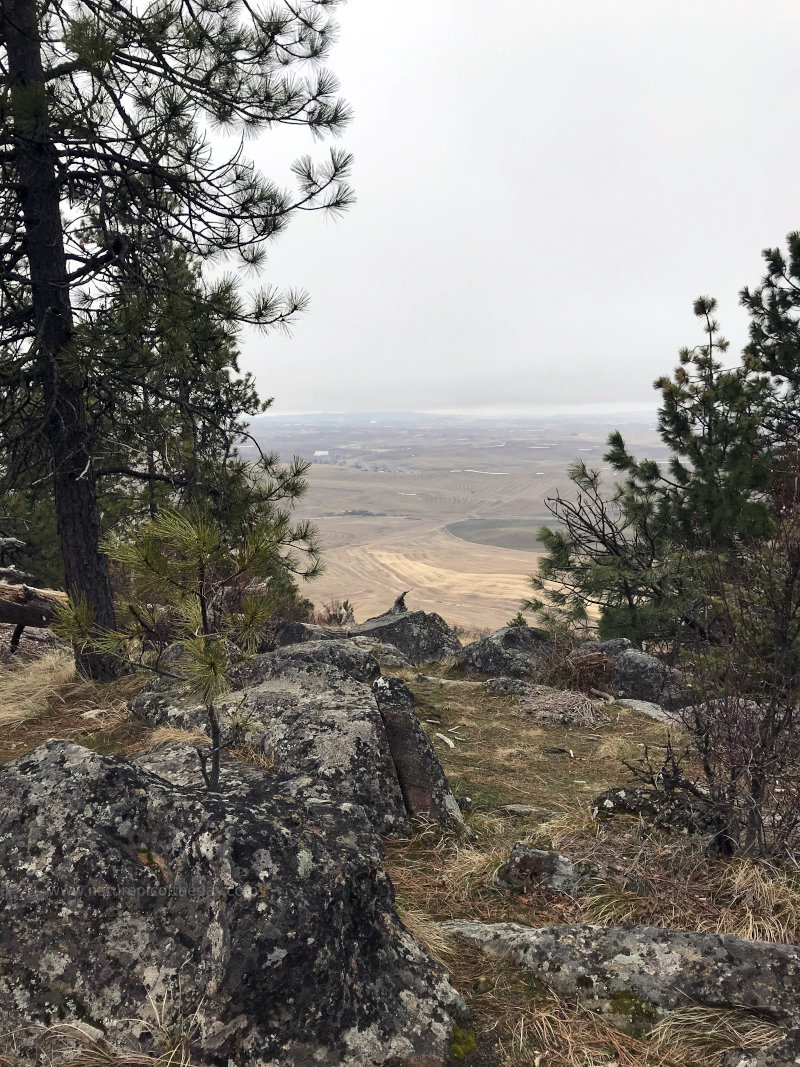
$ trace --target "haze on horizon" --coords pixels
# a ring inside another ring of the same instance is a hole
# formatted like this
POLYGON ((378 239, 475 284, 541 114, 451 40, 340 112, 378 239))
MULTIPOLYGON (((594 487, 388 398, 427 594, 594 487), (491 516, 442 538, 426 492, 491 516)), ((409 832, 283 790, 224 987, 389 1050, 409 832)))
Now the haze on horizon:
MULTIPOLYGON (((761 250, 800 226, 795 179, 800 153, 795 131, 795 69, 800 33, 800 8, 795 0, 674 0, 668 5, 647 5, 638 0, 501 0, 490 8, 476 0, 352 0, 340 10, 340 37, 328 62, 356 116, 340 143, 355 154, 356 205, 336 223, 311 214, 294 222, 274 245, 262 281, 309 289, 313 304, 288 337, 251 335, 244 343, 243 369, 254 371, 262 395, 276 397, 275 411, 399 411, 653 405, 652 380, 675 366, 678 349, 703 339, 691 305, 700 293, 719 298, 719 319, 735 360, 746 337, 746 319, 738 304, 738 290, 762 276, 761 250)), ((321 152, 306 136, 267 133, 251 150, 268 177, 289 184, 288 163, 298 155, 321 152)))

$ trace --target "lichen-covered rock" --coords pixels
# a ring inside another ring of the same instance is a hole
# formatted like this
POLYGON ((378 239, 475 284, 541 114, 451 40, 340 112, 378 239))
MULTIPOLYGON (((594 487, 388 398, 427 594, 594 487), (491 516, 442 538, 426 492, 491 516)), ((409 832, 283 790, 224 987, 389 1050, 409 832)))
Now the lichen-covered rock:
POLYGON ((721 1067, 796 1067, 800 1062, 800 1028, 796 1028, 789 1031, 782 1040, 757 1051, 747 1050, 733 1050, 727 1053, 723 1058, 721 1067))
POLYGON ((361 1067, 365 1064, 439 1065, 447 1062, 455 1017, 464 1007, 439 967, 431 962, 395 917, 391 884, 382 869, 379 843, 358 810, 321 798, 287 794, 282 780, 265 775, 244 785, 241 792, 222 794, 176 787, 140 768, 93 753, 69 742, 52 741, 0 769, 0 1031, 14 1030, 19 1054, 31 1055, 41 1028, 56 1022, 82 1021, 129 1049, 156 1054, 153 1009, 182 1015, 192 1061, 203 1065, 361 1067))
POLYGON ((668 709, 678 708, 690 703, 693 698, 692 691, 683 680, 678 671, 668 667, 655 657, 647 653, 631 648, 614 657, 612 671, 612 684, 614 696, 618 698, 626 697, 657 704, 668 709))
POLYGON ((443 769, 434 748, 422 727, 416 714, 413 692, 399 679, 381 677, 374 682, 373 690, 384 725, 394 765, 409 815, 434 821, 447 828, 462 830, 466 828, 460 807, 452 794, 443 769))
POLYGON ((595 820, 602 822, 619 815, 635 815, 653 823, 656 828, 690 834, 713 832, 719 828, 719 818, 702 798, 683 792, 666 793, 649 787, 624 786, 609 788, 593 800, 590 810, 595 820))
MULTIPOLYGON (((155 747, 131 757, 130 762, 150 774, 157 775, 173 785, 193 789, 206 789, 197 747, 190 743, 174 740, 155 747)), ((253 786, 261 787, 271 773, 251 763, 236 759, 223 752, 221 756, 219 791, 225 794, 246 794, 253 786)), ((287 789, 290 783, 285 782, 287 789)))
POLYGON ((390 612, 368 620, 361 624, 349 627, 349 635, 369 637, 373 640, 393 645, 414 665, 419 666, 434 662, 447 662, 453 659, 461 649, 461 644, 453 631, 439 615, 418 610, 399 613, 390 612))
POLYGON ((487 925, 477 922, 455 921, 442 924, 443 931, 493 956, 501 957, 529 972, 563 996, 578 998, 590 1008, 613 1016, 637 1030, 646 1030, 664 1013, 689 1003, 716 1009, 744 1009, 780 1024, 800 1016, 800 947, 752 941, 737 937, 640 926, 608 927, 575 924, 536 929, 509 923, 487 925))
POLYGON ((579 884, 579 874, 572 861, 556 852, 532 848, 522 841, 518 841, 513 847, 509 859, 497 872, 497 877, 500 882, 513 888, 526 889, 536 885, 543 885, 557 892, 573 895, 579 884))
POLYGON ((355 646, 369 651, 378 661, 382 667, 402 667, 411 666, 409 659, 394 645, 361 635, 353 635, 350 639, 355 646))
POLYGON ((590 654, 597 653, 605 655, 613 659, 622 653, 635 647, 629 639, 622 637, 609 639, 584 642, 577 647, 576 652, 581 653, 590 654))
POLYGON ((269 653, 253 657, 235 666, 231 673, 231 679, 236 688, 242 689, 257 683, 264 675, 273 676, 285 666, 304 664, 312 668, 328 665, 337 668, 357 681, 369 685, 380 675, 381 671, 377 659, 371 654, 346 640, 327 640, 311 640, 298 644, 286 646, 269 653))
MULTIPOLYGON (((318 786, 339 801, 349 801, 360 805, 378 833, 403 837, 409 828, 406 811, 380 713, 371 690, 330 664, 288 657, 283 650, 249 660, 235 677, 246 687, 228 694, 216 703, 224 746, 248 743, 262 749, 271 759, 278 773, 306 779, 309 791, 318 786)), ((148 725, 207 730, 206 711, 199 701, 184 690, 175 679, 156 678, 129 705, 134 714, 148 725)))
POLYGON ((503 628, 466 646, 457 657, 458 664, 478 674, 494 677, 526 678, 534 673, 538 662, 549 646, 547 640, 541 632, 531 627, 516 626, 503 628))

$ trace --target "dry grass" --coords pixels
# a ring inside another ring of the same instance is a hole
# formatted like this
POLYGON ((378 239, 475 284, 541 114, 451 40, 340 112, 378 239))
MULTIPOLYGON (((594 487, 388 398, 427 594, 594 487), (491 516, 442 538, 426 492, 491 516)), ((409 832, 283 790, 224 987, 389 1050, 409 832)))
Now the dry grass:
POLYGON ((778 1029, 743 1013, 692 1008, 668 1014, 651 1033, 631 1037, 577 1002, 561 1000, 530 976, 455 943, 443 945, 433 922, 457 918, 488 922, 515 922, 538 927, 572 922, 627 923, 719 932, 776 942, 800 943, 800 872, 791 866, 746 860, 709 862, 702 839, 659 832, 638 819, 623 816, 598 825, 591 817, 590 802, 601 790, 629 779, 622 761, 665 739, 665 726, 625 709, 613 709, 612 726, 603 730, 532 722, 519 701, 475 687, 443 687, 432 681, 416 681, 408 672, 421 719, 458 794, 472 796, 478 804, 466 817, 477 837, 469 843, 427 826, 410 840, 388 844, 386 863, 408 926, 447 968, 472 1010, 476 1034, 495 1037, 502 1062, 517 1067, 717 1067, 730 1047, 758 1048, 781 1037, 778 1029), (499 885, 495 874, 518 839, 566 853, 584 870, 583 890, 573 898, 537 886, 520 893, 499 885), (503 804, 533 804, 542 816, 520 818, 503 815, 503 804), (437 731, 456 739, 454 750, 435 739, 437 731))
POLYGON ((732 1048, 759 1048, 781 1039, 781 1030, 744 1012, 691 1008, 672 1012, 665 1016, 648 1035, 636 1036, 621 1032, 597 1013, 578 1003, 560 998, 540 982, 516 967, 466 948, 446 959, 455 983, 469 1002, 476 1033, 493 1036, 499 1061, 509 1067, 718 1067, 725 1052, 732 1048))
POLYGON ((147 739, 147 749, 153 749, 168 744, 174 743, 208 747, 212 745, 210 737, 201 730, 187 730, 170 727, 158 727, 152 731, 147 739))
POLYGON ((143 726, 132 721, 127 706, 130 699, 141 687, 146 679, 138 675, 130 675, 110 683, 97 683, 76 677, 72 657, 62 650, 38 658, 0 667, 0 763, 13 759, 54 737, 74 740, 102 752, 124 754, 138 750, 149 732, 143 726))
POLYGON ((32 660, 22 660, 0 669, 0 726, 5 727, 19 724, 43 715, 49 710, 51 697, 75 679, 74 659, 69 652, 59 649, 48 652, 40 658, 32 660))

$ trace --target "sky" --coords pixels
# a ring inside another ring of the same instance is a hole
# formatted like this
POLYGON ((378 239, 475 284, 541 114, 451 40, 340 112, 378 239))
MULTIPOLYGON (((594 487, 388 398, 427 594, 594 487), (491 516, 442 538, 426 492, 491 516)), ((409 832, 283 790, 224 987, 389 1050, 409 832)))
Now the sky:
MULTIPOLYGON (((339 10, 340 36, 327 61, 356 117, 338 141, 354 154, 355 205, 337 221, 314 214, 296 218, 272 246, 260 281, 308 289, 312 304, 287 338, 272 334, 244 338, 242 367, 254 373, 262 395, 275 397, 274 412, 338 411, 579 409, 582 404, 626 407, 656 403, 652 381, 676 366, 678 349, 703 340, 691 303, 701 293, 718 297, 720 322, 734 361, 746 339, 747 319, 738 305, 738 290, 762 276, 761 251, 800 227, 797 55, 800 50, 800 2, 792 0, 492 0, 352 0, 339 10)), ((289 186, 291 157, 320 151, 306 131, 266 132, 249 150, 268 177, 289 186)))

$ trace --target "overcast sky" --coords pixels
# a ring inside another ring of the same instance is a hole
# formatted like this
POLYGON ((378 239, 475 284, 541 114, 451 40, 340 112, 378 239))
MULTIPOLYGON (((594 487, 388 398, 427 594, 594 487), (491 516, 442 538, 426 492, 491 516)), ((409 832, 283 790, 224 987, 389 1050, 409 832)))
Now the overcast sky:
MULTIPOLYGON (((800 51, 799 0, 472 0, 351 0, 340 12, 340 38, 328 61, 356 115, 340 142, 356 155, 353 182, 359 202, 337 222, 314 215, 297 219, 273 245, 263 280, 309 289, 313 303, 288 340, 274 335, 246 339, 244 367, 255 372, 262 395, 276 397, 275 412, 352 410, 518 409, 522 407, 653 403, 652 379, 675 366, 677 349, 702 337, 690 308, 699 293, 718 296, 722 328, 738 352, 746 337, 746 319, 738 307, 737 290, 761 277, 761 250, 800 226, 797 57, 800 51)), ((267 175, 288 184, 286 138, 267 133, 252 150, 267 175)), ((304 131, 289 141, 296 155, 317 151, 304 131)))

